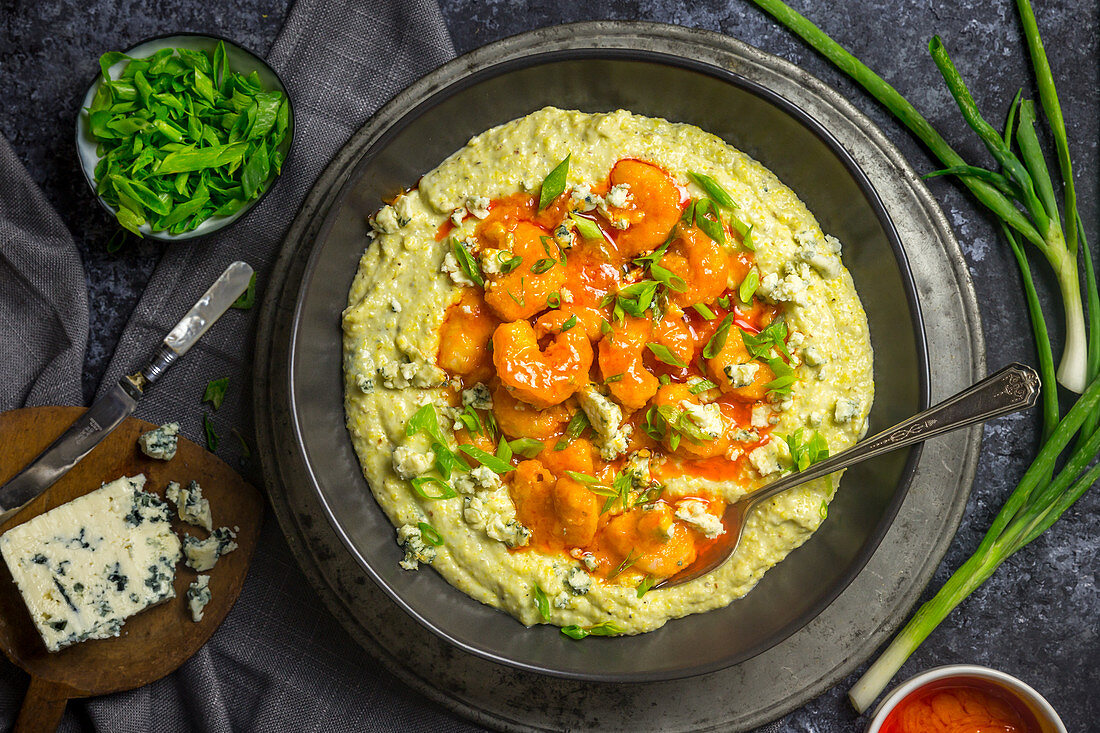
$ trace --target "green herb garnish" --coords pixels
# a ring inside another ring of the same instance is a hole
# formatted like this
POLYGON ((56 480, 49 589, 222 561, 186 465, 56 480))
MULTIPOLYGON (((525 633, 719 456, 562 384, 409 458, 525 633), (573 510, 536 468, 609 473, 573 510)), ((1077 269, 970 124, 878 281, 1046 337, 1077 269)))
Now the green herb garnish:
POLYGON ((264 192, 281 169, 285 152, 281 150, 290 130, 289 102, 282 92, 264 90, 257 72, 246 75, 229 70, 222 42, 211 52, 164 48, 147 58, 135 59, 114 51, 100 56, 101 83, 86 113, 92 137, 99 143, 100 159, 94 171, 98 194, 115 210, 120 225, 141 237, 140 226, 148 224, 153 231, 178 234, 194 229, 212 216, 229 216, 264 192), (110 76, 109 67, 122 60, 128 61, 116 80, 110 76))
POLYGON ((542 211, 560 195, 564 192, 566 183, 571 155, 567 155, 545 178, 541 186, 538 209, 542 211))
POLYGON ((549 621, 550 617, 550 611, 549 600, 543 590, 536 584, 533 591, 533 600, 540 615, 544 621, 549 621))
POLYGON ((545 444, 541 441, 531 438, 519 438, 508 442, 514 454, 520 455, 526 458, 533 458, 543 451, 545 444))
POLYGON ((717 388, 718 385, 707 379, 700 379, 693 383, 691 387, 689 387, 689 394, 696 395, 704 391, 717 388))
POLYGON ((646 343, 646 348, 655 355, 657 359, 665 363, 678 368, 686 368, 687 365, 683 362, 664 345, 656 343, 646 343))
POLYGON ((530 268, 532 273, 537 274, 541 274, 549 270, 555 266, 557 260, 549 258, 541 258, 530 268))
POLYGON ((624 633, 625 632, 612 621, 606 621, 593 626, 583 627, 575 624, 561 627, 561 633, 571 638, 578 640, 583 639, 589 636, 612 636, 624 633))
POLYGON ((613 579, 632 566, 636 562, 639 557, 634 555, 634 548, 632 548, 624 559, 620 564, 608 577, 609 580, 613 579))
POLYGON ((426 522, 419 522, 417 526, 421 533, 423 540, 436 547, 444 545, 444 541, 442 537, 436 529, 426 522))
POLYGON ((712 240, 721 245, 725 244, 726 239, 717 204, 709 199, 700 199, 695 206, 695 224, 712 240))
POLYGON ((204 413, 203 418, 203 425, 205 436, 207 449, 212 452, 216 451, 219 443, 219 438, 208 415, 204 413))
POLYGON ((753 297, 759 285, 759 276, 756 270, 750 270, 740 285, 738 291, 738 296, 741 301, 745 303, 751 303, 753 297))
POLYGON ((713 320, 718 316, 706 305, 702 303, 698 303, 693 305, 691 307, 706 320, 713 320))
POLYGON ((476 260, 469 252, 463 243, 453 236, 450 241, 452 250, 461 269, 467 277, 479 286, 484 287, 485 281, 479 264, 476 260))
POLYGON ((694 172, 689 172, 688 175, 690 179, 706 191, 707 195, 717 203, 722 206, 729 209, 734 209, 739 208, 727 191, 711 177, 705 174, 694 172))
POLYGON ((474 446, 467 444, 463 444, 459 446, 459 450, 494 472, 500 474, 513 470, 513 466, 509 462, 483 450, 474 446))
POLYGON ((658 264, 654 263, 649 266, 649 271, 653 278, 674 292, 685 292, 687 285, 683 278, 658 264))
POLYGON ((786 436, 785 441, 790 451, 794 467, 799 472, 805 471, 811 465, 827 458, 830 454, 827 441, 819 432, 815 431, 810 437, 805 437, 805 428, 800 428, 792 434, 786 436))
POLYGON ((715 332, 704 348, 702 356, 707 359, 715 358, 720 351, 724 348, 730 327, 733 322, 734 314, 730 313, 723 318, 715 332))
POLYGON ((574 213, 570 213, 570 217, 574 222, 577 230, 585 240, 599 240, 601 241, 606 239, 601 228, 595 220, 574 213))
POLYGON ((522 256, 515 255, 500 263, 500 274, 507 274, 515 270, 522 264, 523 260, 522 256))
POLYGON ((247 310, 253 307, 255 301, 256 287, 256 275, 254 272, 250 278, 249 283, 245 291, 231 304, 231 308, 243 310, 247 310))
POLYGON ((567 426, 564 434, 555 445, 554 450, 561 451, 565 449, 571 441, 580 437, 589 426, 589 420, 583 410, 578 410, 571 418, 567 426))
POLYGON ((636 587, 636 594, 639 599, 643 597, 653 586, 656 582, 652 575, 647 574, 638 584, 636 587))
POLYGON ((786 339, 788 335, 788 330, 785 322, 781 319, 776 319, 763 330, 757 334, 751 334, 739 328, 746 349, 752 358, 769 358, 773 349, 783 354, 789 359, 790 354, 786 346, 786 339))
POLYGON ((565 332, 569 330, 574 327, 577 323, 577 319, 576 315, 573 315, 562 324, 561 328, 561 332, 565 332))
POLYGON ((424 499, 431 500, 437 500, 453 498, 457 496, 457 494, 449 483, 435 477, 416 477, 409 480, 416 494, 424 499), (426 486, 432 486, 438 489, 438 494, 429 494, 425 489, 426 486))
POLYGON ((219 409, 223 401, 229 382, 229 377, 208 381, 201 403, 202 402, 209 402, 215 410, 219 409))

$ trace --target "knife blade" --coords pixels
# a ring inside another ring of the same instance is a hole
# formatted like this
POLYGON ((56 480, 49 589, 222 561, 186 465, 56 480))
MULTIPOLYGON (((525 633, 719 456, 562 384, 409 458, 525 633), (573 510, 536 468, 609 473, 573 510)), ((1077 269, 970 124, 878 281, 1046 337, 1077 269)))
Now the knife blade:
POLYGON ((179 357, 185 354, 247 289, 254 271, 248 264, 239 261, 231 264, 167 335, 148 364, 139 372, 124 377, 111 389, 102 396, 56 440, 20 472, 0 488, 0 512, 6 512, 21 506, 37 496, 58 480, 90 452, 134 411, 145 390, 155 383, 179 357))

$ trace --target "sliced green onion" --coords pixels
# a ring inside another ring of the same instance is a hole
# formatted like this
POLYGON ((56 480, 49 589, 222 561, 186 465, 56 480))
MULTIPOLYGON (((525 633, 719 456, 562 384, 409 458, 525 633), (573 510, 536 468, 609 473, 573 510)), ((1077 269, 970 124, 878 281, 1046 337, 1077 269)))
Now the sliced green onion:
POLYGON ((436 529, 426 522, 419 522, 417 526, 421 533, 423 540, 436 547, 444 545, 444 541, 442 537, 436 529))
POLYGON ((571 155, 567 155, 546 177, 541 185, 538 210, 542 211, 560 195, 564 192, 568 175, 569 165, 571 155))

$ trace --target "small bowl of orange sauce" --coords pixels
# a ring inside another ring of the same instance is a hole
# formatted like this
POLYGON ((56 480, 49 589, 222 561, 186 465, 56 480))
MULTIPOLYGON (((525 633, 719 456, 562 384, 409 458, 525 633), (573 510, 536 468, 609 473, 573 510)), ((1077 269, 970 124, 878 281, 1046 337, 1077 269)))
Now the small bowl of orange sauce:
POLYGON ((878 707, 866 733, 1067 733, 1067 729, 1051 705, 1029 685, 1003 672, 975 665, 948 665, 929 670, 916 676, 894 689, 878 707))

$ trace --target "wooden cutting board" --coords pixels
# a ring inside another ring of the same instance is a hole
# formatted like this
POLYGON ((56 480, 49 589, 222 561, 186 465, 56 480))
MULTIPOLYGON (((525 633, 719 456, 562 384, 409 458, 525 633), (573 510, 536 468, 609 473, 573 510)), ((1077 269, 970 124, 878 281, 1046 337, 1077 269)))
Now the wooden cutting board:
MULTIPOLYGON (((162 496, 169 479, 182 483, 198 481, 211 507, 215 526, 239 527, 236 550, 220 559, 209 573, 212 596, 201 622, 193 623, 184 593, 198 574, 181 562, 178 566, 174 585, 177 596, 125 621, 120 637, 87 641, 53 653, 47 652, 5 563, 0 562, 0 647, 8 658, 32 676, 15 731, 55 731, 68 699, 111 693, 136 688, 170 674, 204 645, 227 615, 239 595, 260 529, 264 504, 261 494, 212 453, 181 437, 176 456, 169 462, 150 459, 139 451, 136 441, 140 434, 157 426, 130 417, 57 483, 0 524, 0 533, 118 478, 143 473, 147 479, 144 489, 162 496)), ((77 407, 40 407, 20 409, 0 414, 0 486, 56 439, 86 408, 77 407)), ((173 507, 173 530, 205 538, 206 531, 178 520, 173 507)))

